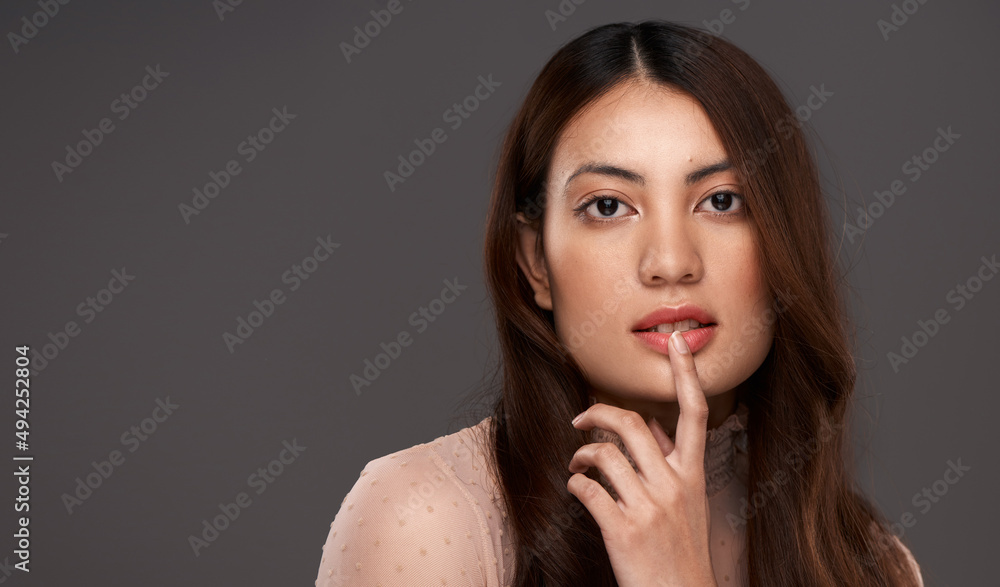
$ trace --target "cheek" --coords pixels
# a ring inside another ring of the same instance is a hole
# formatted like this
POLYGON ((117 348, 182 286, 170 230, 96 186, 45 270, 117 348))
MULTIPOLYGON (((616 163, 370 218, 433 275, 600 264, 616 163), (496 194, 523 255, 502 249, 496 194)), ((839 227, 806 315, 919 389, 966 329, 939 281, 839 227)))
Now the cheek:
POLYGON ((715 250, 720 251, 713 263, 719 273, 719 281, 724 283, 723 291, 729 292, 727 298, 733 309, 738 309, 745 315, 758 315, 767 307, 768 293, 760 268, 760 264, 753 238, 748 229, 737 238, 729 238, 726 246, 719 246, 715 250))
POLYGON ((590 239, 564 232, 551 234, 552 238, 546 244, 546 253, 553 299, 554 318, 558 336, 566 344, 571 338, 578 339, 581 331, 592 333, 609 326, 614 320, 609 320, 621 306, 625 291, 618 284, 628 283, 626 276, 620 273, 625 270, 620 251, 590 239))
POLYGON ((703 364, 699 364, 699 377, 707 391, 716 392, 728 389, 742 381, 756 370, 764 360, 773 340, 774 323, 776 316, 768 289, 764 281, 752 236, 748 231, 738 235, 729 234, 724 243, 719 241, 711 250, 719 252, 704 260, 712 282, 713 298, 721 318, 730 325, 714 350, 703 358, 703 364))
POLYGON ((741 311, 744 317, 741 334, 752 345, 769 345, 772 335, 774 322, 776 317, 771 298, 756 264, 752 264, 750 269, 743 271, 739 284, 733 284, 733 290, 741 299, 741 311))

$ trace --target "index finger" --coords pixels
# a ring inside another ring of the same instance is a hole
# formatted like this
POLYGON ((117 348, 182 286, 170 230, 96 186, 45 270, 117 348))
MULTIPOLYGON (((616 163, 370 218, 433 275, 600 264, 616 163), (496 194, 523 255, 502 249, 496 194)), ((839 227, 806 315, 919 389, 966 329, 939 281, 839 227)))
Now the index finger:
POLYGON ((670 337, 671 347, 669 356, 679 403, 679 415, 675 438, 675 450, 671 453, 677 455, 683 467, 704 467, 704 456, 707 432, 707 425, 709 413, 707 401, 699 381, 693 356, 680 331, 676 331, 670 337))

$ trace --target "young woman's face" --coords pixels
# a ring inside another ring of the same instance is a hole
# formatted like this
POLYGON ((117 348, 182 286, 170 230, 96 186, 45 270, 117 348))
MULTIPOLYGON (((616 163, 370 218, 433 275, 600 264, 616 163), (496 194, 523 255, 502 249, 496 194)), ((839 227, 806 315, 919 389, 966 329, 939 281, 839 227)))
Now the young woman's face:
MULTIPOLYGON (((547 178, 544 223, 544 257, 529 267, 537 233, 522 223, 518 261, 535 288, 537 305, 553 312, 557 336, 584 371, 594 393, 621 399, 677 402, 669 356, 645 343, 643 336, 633 331, 654 310, 688 304, 699 306, 716 323, 706 344, 692 348, 702 387, 708 397, 732 391, 761 365, 773 341, 772 299, 762 283, 754 239, 735 172, 718 165, 727 161, 726 153, 700 103, 686 95, 645 83, 613 90, 575 118, 558 139, 547 178)), ((693 344, 704 333, 691 332, 684 337, 693 344)))

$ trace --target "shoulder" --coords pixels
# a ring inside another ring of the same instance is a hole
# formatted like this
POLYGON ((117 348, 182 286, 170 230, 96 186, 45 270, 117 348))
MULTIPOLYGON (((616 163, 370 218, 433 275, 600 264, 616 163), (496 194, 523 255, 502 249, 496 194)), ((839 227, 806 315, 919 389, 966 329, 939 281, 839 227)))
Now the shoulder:
POLYGON ((453 584, 497 585, 500 561, 498 556, 504 513, 495 500, 495 488, 486 466, 485 435, 489 421, 487 417, 477 425, 374 459, 367 464, 342 502, 323 547, 323 554, 316 585, 391 584, 431 585, 453 584))
POLYGON ((923 583, 922 574, 919 565, 913 556, 911 552, 894 533, 893 536, 894 542, 903 553, 909 563, 911 569, 915 579, 915 584, 918 587, 923 587, 923 583))
POLYGON ((893 545, 901 552, 908 563, 914 579, 914 585, 921 587, 924 585, 921 572, 920 567, 908 547, 901 541, 899 537, 888 528, 880 530, 878 523, 873 520, 870 526, 871 530, 874 535, 879 537, 879 544, 887 544, 881 540, 884 540, 884 536, 891 536, 893 545))

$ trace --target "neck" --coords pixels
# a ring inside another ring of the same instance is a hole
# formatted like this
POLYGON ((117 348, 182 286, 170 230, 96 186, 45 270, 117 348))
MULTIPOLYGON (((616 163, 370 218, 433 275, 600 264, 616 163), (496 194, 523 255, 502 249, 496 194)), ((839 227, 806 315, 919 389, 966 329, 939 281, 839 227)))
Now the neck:
MULTIPOLYGON (((630 398, 625 398, 591 389, 590 394, 597 402, 611 405, 638 413, 647 423, 654 417, 671 438, 675 438, 677 423, 679 418, 680 408, 678 402, 669 402, 630 398)), ((738 387, 723 393, 711 396, 706 398, 709 410, 707 429, 714 429, 721 425, 731 414, 735 413, 738 403, 738 387)))

